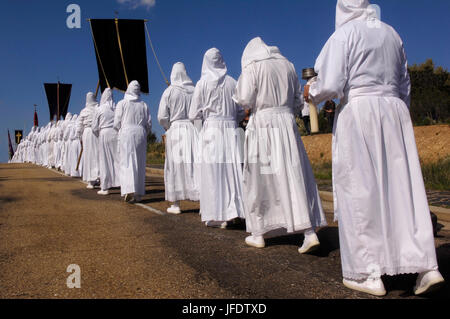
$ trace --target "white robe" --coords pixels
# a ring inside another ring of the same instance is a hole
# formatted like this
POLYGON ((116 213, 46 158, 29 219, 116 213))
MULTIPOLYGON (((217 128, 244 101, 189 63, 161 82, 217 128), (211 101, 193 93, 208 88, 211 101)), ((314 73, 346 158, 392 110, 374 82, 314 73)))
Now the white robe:
POLYGON ((77 124, 77 116, 75 115, 71 122, 70 126, 69 139, 70 142, 69 147, 69 156, 68 160, 70 169, 69 173, 71 177, 78 177, 82 176, 82 160, 81 160, 77 171, 78 158, 81 151, 81 143, 78 135, 76 126, 77 124))
POLYGON ((113 187, 120 187, 118 154, 117 152, 118 132, 113 128, 114 120, 114 109, 111 108, 109 104, 102 104, 96 111, 92 125, 92 129, 95 135, 98 136, 99 144, 99 160, 100 182, 100 186, 103 191, 113 187))
POLYGON ((71 142, 69 138, 70 134, 70 131, 72 123, 70 116, 69 118, 66 118, 66 122, 64 128, 63 139, 64 143, 63 148, 64 146, 63 159, 63 170, 66 175, 70 175, 70 170, 71 170, 69 158, 70 158, 69 152, 70 148, 70 144, 71 142))
POLYGON ((47 150, 46 148, 47 154, 47 164, 49 168, 53 167, 55 166, 54 147, 53 135, 55 130, 56 129, 55 124, 53 124, 51 125, 46 137, 47 145, 47 150))
MULTIPOLYGON (((147 136, 151 129, 151 118, 147 104, 138 98, 129 98, 126 94, 124 99, 120 101, 117 105, 115 113, 114 128, 119 131, 118 137, 120 170, 119 168, 121 192, 122 196, 127 194, 134 193, 137 195, 145 195, 146 160, 147 142, 147 136)), ((134 82, 133 80, 130 85, 134 82)))
POLYGON ((333 132, 333 186, 335 205, 335 217, 339 222, 339 234, 343 276, 352 279, 363 279, 374 273, 391 275, 421 272, 437 268, 436 255, 431 220, 409 111, 410 83, 402 40, 392 27, 379 21, 369 21, 361 16, 355 20, 340 15, 338 6, 337 19, 338 28, 325 45, 316 62, 315 69, 318 74, 317 81, 311 84, 310 95, 315 104, 334 98, 340 98, 342 106, 337 110, 333 132), (345 21, 342 27, 338 21, 345 21))
POLYGON ((83 181, 90 182, 96 181, 99 177, 99 168, 98 161, 99 163, 98 150, 98 139, 93 133, 91 127, 93 119, 97 106, 93 105, 88 105, 81 111, 79 116, 77 120, 77 131, 79 136, 82 136, 83 147, 83 151, 82 158, 83 164, 82 177, 83 181))
POLYGON ((241 150, 242 140, 237 127, 237 121, 244 117, 243 109, 232 100, 232 96, 235 90, 236 82, 232 77, 226 75, 226 67, 218 50, 210 49, 205 54, 202 71, 202 77, 196 85, 190 108, 189 117, 191 121, 203 119, 204 123, 200 136, 200 148, 199 152, 201 164, 200 193, 200 207, 202 221, 227 221, 238 217, 244 218, 242 183, 242 161, 241 150), (213 60, 220 62, 218 67, 212 64, 213 60))
POLYGON ((275 230, 285 229, 288 233, 327 225, 313 172, 295 121, 294 113, 298 114, 303 104, 299 82, 294 66, 273 47, 269 47, 258 37, 249 42, 244 51, 242 61, 242 73, 238 81, 236 92, 234 98, 236 102, 251 110, 251 114, 245 135, 244 190, 244 197, 247 231, 256 236, 275 230))
POLYGON ((183 64, 179 62, 174 65, 171 76, 171 86, 166 89, 161 98, 158 113, 158 120, 160 124, 166 130, 164 178, 165 184, 165 199, 172 202, 183 200, 188 200, 199 201, 199 188, 196 182, 195 170, 196 166, 195 161, 195 157, 198 151, 198 132, 188 118, 189 110, 194 87, 191 80, 187 75, 183 64))

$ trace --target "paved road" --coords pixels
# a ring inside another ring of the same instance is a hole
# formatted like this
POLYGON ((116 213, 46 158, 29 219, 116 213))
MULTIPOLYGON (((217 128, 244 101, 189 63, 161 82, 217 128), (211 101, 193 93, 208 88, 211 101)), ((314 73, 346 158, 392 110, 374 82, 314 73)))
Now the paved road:
MULTIPOLYGON (((111 196, 101 197, 95 191, 86 189, 79 179, 69 178, 53 171, 27 164, 0 164, 0 298, 376 298, 346 289, 342 284, 337 227, 333 224, 320 230, 318 234, 322 244, 321 249, 312 255, 300 255, 296 252, 303 235, 291 235, 268 240, 266 249, 258 250, 245 245, 245 225, 236 225, 226 230, 207 228, 201 223, 196 202, 182 202, 182 208, 187 212, 177 216, 156 213, 121 201, 119 190, 115 190, 111 196), (66 285, 67 274, 66 269, 69 264, 78 264, 81 269, 81 289, 69 289, 66 285)), ((393 278, 384 278, 389 298, 413 298, 411 290, 416 276, 406 275, 393 278)), ((164 199, 163 178, 151 176, 147 183, 147 193, 142 204, 164 211, 168 204, 164 199)), ((441 271, 450 283, 450 231, 440 231, 436 244, 441 271)), ((450 294, 449 284, 442 291, 428 298, 448 298, 450 294)), ((328 220, 332 218, 330 206, 325 202, 328 220)))

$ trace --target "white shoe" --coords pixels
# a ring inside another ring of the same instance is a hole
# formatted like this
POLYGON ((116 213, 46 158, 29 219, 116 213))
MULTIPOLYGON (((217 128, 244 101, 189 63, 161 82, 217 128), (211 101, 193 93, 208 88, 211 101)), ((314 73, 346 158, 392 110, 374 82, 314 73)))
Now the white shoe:
POLYGON ((433 271, 429 271, 420 273, 416 281, 416 286, 415 284, 414 291, 415 295, 418 295, 428 293, 436 290, 440 288, 444 283, 444 279, 440 273, 440 272, 436 270, 431 270, 433 271))
POLYGON ((311 252, 319 248, 320 244, 320 243, 316 234, 314 233, 310 234, 312 235, 305 235, 304 241, 302 245, 298 250, 298 251, 300 254, 304 254, 310 252, 311 252))
POLYGON ((101 190, 97 192, 97 194, 102 195, 109 195, 109 191, 107 190, 101 190))
POLYGON ((343 282, 344 286, 351 289, 369 294, 377 296, 382 296, 386 295, 386 291, 383 283, 381 279, 382 278, 369 278, 365 280, 358 280, 345 279, 344 277, 343 282))
POLYGON ((91 184, 89 184, 85 187, 88 189, 94 189, 94 186, 91 184))
POLYGON ((168 212, 166 213, 176 214, 180 214, 181 212, 180 207, 178 206, 171 205, 166 211, 168 212))
POLYGON ((224 229, 226 228, 228 223, 225 221, 226 222, 214 221, 208 221, 204 224, 208 227, 213 227, 217 228, 224 229))
POLYGON ((253 247, 258 248, 264 248, 265 246, 265 241, 263 237, 264 236, 255 236, 251 235, 245 238, 245 240, 246 244, 253 247))

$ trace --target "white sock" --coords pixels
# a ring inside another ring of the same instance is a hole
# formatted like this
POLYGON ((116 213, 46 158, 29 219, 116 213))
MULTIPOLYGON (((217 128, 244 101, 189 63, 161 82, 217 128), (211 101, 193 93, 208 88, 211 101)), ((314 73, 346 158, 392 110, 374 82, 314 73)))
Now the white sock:
POLYGON ((315 234, 315 232, 313 228, 310 228, 304 231, 304 236, 307 237, 311 236, 315 234))

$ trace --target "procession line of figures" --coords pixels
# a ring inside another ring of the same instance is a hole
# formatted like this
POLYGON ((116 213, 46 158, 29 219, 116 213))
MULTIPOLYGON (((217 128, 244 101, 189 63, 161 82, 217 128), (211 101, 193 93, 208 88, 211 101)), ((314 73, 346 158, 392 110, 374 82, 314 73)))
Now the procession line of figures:
MULTIPOLYGON (((409 273, 419 273, 414 290, 416 294, 426 293, 442 285, 444 280, 438 270, 431 220, 409 112, 410 82, 402 40, 393 28, 377 19, 367 0, 337 0, 336 30, 325 45, 316 61, 315 68, 318 76, 309 81, 302 93, 295 67, 273 46, 268 46, 258 37, 249 42, 242 55, 242 72, 237 82, 227 74, 227 68, 220 51, 213 47, 204 54, 201 77, 195 86, 187 74, 184 64, 179 62, 173 66, 170 85, 162 95, 157 120, 166 129, 165 194, 167 200, 174 203, 167 212, 179 214, 179 200, 200 200, 201 219, 209 226, 222 226, 236 218, 245 218, 247 231, 252 234, 245 239, 248 245, 259 248, 265 247, 265 237, 277 235, 282 230, 287 233, 302 232, 305 239, 298 252, 306 253, 316 249, 320 243, 314 229, 327 225, 312 170, 295 122, 295 117, 310 99, 314 104, 337 98, 340 102, 334 122, 332 147, 334 207, 335 217, 339 224, 339 236, 344 286, 375 295, 386 294, 381 276, 409 273), (244 136, 239 132, 238 123, 247 113, 250 117, 244 136), (198 130, 193 123, 202 123, 198 130)), ((56 166, 72 176, 78 176, 75 167, 82 135, 84 153, 80 171, 84 180, 92 184, 99 178, 103 194, 111 187, 120 186, 122 195, 133 193, 138 196, 145 193, 145 170, 146 136, 151 127, 147 105, 139 99, 139 85, 134 80, 115 109, 110 90, 104 90, 99 109, 92 93, 88 93, 86 107, 80 114, 31 133, 20 145, 16 161, 29 161, 46 166, 56 166)))

